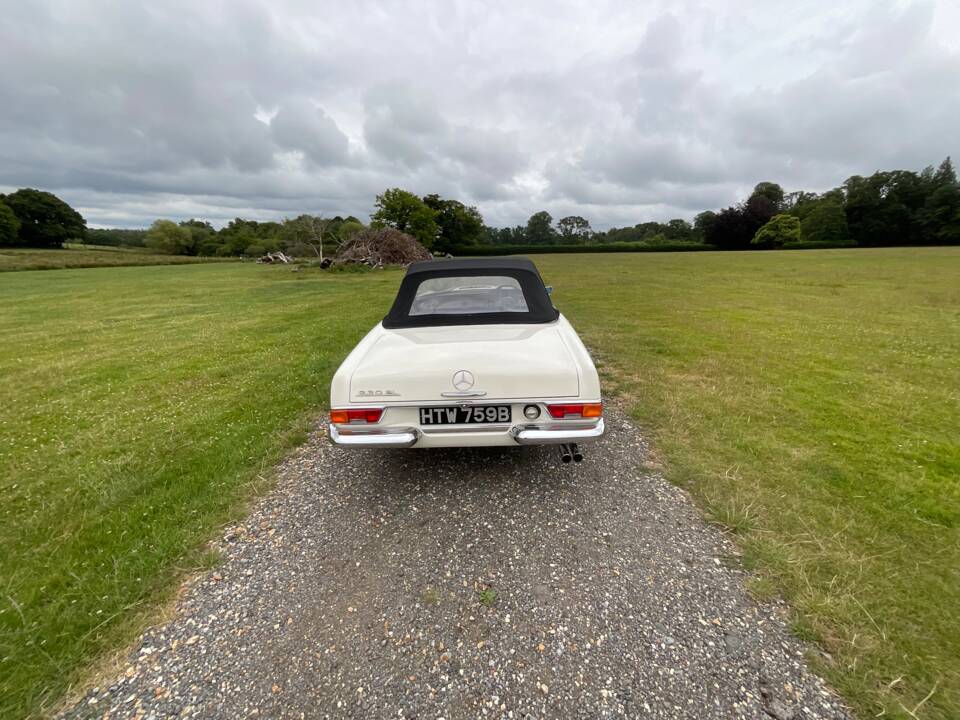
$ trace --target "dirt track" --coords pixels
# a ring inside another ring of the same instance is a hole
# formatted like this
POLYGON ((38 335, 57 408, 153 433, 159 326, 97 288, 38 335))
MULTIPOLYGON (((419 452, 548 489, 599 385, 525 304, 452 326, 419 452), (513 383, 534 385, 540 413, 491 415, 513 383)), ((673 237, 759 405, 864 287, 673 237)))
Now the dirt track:
POLYGON ((697 718, 846 718, 841 705, 804 666, 801 644, 789 636, 776 605, 759 605, 748 598, 729 543, 717 529, 705 525, 684 493, 643 468, 645 450, 634 428, 614 409, 608 416, 607 437, 587 449, 584 464, 561 466, 555 449, 415 451, 347 451, 330 446, 320 432, 281 468, 278 486, 240 527, 230 529, 221 541, 225 562, 190 585, 173 622, 148 631, 131 653, 127 670, 113 685, 91 691, 67 717, 109 717, 602 718, 612 717, 697 718))

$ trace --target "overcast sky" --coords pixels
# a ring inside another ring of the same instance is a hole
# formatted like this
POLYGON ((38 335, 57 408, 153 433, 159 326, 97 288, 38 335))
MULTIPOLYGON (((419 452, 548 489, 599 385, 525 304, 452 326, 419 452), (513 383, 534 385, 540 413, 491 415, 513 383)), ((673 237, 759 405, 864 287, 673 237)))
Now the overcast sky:
POLYGON ((960 2, 856 0, 801 2, 729 0, 531 2, 243 0, 0 1, 0 191, 29 186, 54 191, 83 212, 91 226, 145 226, 158 217, 209 219, 219 225, 232 218, 274 219, 306 212, 368 217, 376 194, 394 185, 422 194, 435 192, 477 205, 490 225, 519 224, 537 210, 586 216, 596 228, 681 217, 735 203, 759 180, 779 181, 787 190, 832 188, 850 175, 882 169, 919 169, 960 151, 960 2))

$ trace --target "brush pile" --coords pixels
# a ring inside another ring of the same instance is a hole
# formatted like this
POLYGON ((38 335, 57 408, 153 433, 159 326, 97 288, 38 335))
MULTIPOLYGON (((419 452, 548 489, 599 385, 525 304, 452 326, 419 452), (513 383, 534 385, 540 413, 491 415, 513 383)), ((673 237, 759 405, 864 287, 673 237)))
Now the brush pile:
POLYGON ((394 266, 398 265, 405 266, 417 261, 432 259, 430 252, 412 236, 391 228, 383 229, 366 229, 353 235, 338 248, 336 255, 335 264, 363 264, 372 267, 394 266))

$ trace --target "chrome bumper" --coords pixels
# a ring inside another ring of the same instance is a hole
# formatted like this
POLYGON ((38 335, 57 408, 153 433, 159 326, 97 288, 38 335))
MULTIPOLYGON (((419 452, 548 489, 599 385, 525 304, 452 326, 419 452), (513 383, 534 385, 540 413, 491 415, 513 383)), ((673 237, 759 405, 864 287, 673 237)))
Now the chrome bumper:
POLYGON ((517 443, 525 445, 571 443, 597 438, 603 435, 605 429, 602 417, 596 424, 586 426, 578 425, 567 427, 556 425, 545 427, 533 425, 524 426, 520 425, 516 426, 511 430, 511 434, 517 443))
MULTIPOLYGON (((495 433, 509 444, 508 438, 521 445, 576 443, 600 437, 605 429, 602 417, 595 423, 581 423, 542 425, 533 424, 525 425, 503 426, 492 428, 465 428, 443 429, 426 434, 414 427, 397 427, 391 428, 339 426, 332 424, 328 425, 330 439, 337 445, 361 448, 408 448, 414 446, 420 438, 442 437, 455 438, 457 434, 474 435, 482 433, 495 433)), ((503 441, 488 443, 470 443, 502 445, 503 441)))
POLYGON ((372 430, 368 429, 358 430, 352 429, 339 429, 336 425, 328 424, 329 436, 335 444, 345 446, 375 448, 409 448, 419 439, 419 432, 413 428, 407 428, 399 430, 387 431, 376 429, 372 430))

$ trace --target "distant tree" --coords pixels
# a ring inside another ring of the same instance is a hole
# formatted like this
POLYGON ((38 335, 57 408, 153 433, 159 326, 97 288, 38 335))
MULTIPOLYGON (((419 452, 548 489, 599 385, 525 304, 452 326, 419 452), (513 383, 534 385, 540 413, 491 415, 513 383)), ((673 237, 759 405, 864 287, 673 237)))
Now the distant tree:
POLYGON ((761 227, 757 232, 751 242, 752 245, 763 248, 774 248, 781 247, 786 244, 799 242, 801 237, 801 223, 797 217, 787 214, 777 214, 761 227))
POLYGON ((922 234, 919 212, 925 200, 924 186, 930 183, 919 174, 906 171, 875 172, 869 177, 853 176, 844 182, 845 208, 851 236, 858 245, 869 246, 906 245, 914 244, 921 240, 922 234))
POLYGON ((671 220, 663 226, 663 234, 668 241, 673 242, 689 242, 695 240, 695 235, 693 227, 687 220, 677 218, 671 220))
POLYGON ((930 172, 929 191, 922 208, 917 212, 917 219, 920 224, 923 242, 931 243, 960 244, 960 186, 950 157, 947 157, 934 172, 930 172))
POLYGON ((706 237, 708 230, 715 221, 718 213, 708 210, 699 213, 695 217, 693 225, 695 235, 702 240, 706 237))
POLYGON ((433 247, 438 231, 436 212, 415 194, 398 188, 387 190, 376 198, 376 210, 371 217, 371 227, 376 228, 390 227, 412 236, 429 249, 433 247))
POLYGON ((487 238, 491 244, 508 245, 518 245, 526 243, 526 231, 525 227, 519 225, 514 227, 494 228, 487 228, 487 238))
POLYGON ((960 188, 956 183, 952 185, 944 185, 936 189, 928 198, 920 214, 920 219, 924 232, 924 240, 928 242, 948 244, 960 244, 960 188))
POLYGON ((645 232, 637 227, 629 227, 619 228, 613 227, 606 232, 603 241, 610 243, 642 243, 647 236, 645 232))
POLYGON ((18 233, 21 224, 16 215, 4 202, 0 201, 0 247, 16 245, 18 241, 18 233))
POLYGON ((82 216, 65 202, 51 193, 29 188, 24 188, 5 196, 3 202, 13 211, 20 223, 18 238, 18 244, 33 247, 60 247, 65 242, 72 240, 83 241, 86 233, 86 222, 82 216))
POLYGON ((340 243, 346 242, 357 233, 367 229, 360 221, 353 218, 347 218, 339 227, 337 233, 337 238, 340 243))
POLYGON ((841 246, 851 244, 845 211, 839 204, 832 200, 820 200, 810 203, 810 209, 808 210, 800 222, 802 242, 813 242, 828 245, 841 246))
POLYGON ((434 211, 438 230, 433 249, 442 252, 448 252, 456 248, 476 245, 482 241, 484 226, 483 219, 476 207, 467 206, 459 201, 444 199, 435 193, 424 197, 422 202, 434 211))
POLYGON ((770 220, 775 213, 774 203, 763 194, 754 194, 746 201, 736 206, 721 210, 713 219, 705 230, 704 241, 721 249, 747 249, 753 247, 752 241, 758 230, 770 220))
POLYGON ((193 254, 193 239, 190 229, 182 226, 170 220, 158 219, 151 226, 147 233, 146 240, 146 246, 164 253, 176 255, 182 255, 193 254))
POLYGON ((778 212, 778 205, 766 195, 755 193, 749 197, 743 206, 743 210, 749 222, 756 223, 757 229, 773 218, 778 212))
POLYGON ((209 222, 196 219, 191 219, 180 222, 180 226, 187 229, 191 235, 191 240, 189 254, 200 255, 214 255, 219 244, 216 239, 216 231, 209 222))
POLYGON ((557 227, 562 242, 586 244, 591 235, 591 229, 589 221, 580 216, 568 216, 561 219, 557 222, 557 227))
POLYGON ((785 195, 780 205, 780 209, 783 213, 788 211, 793 212, 799 207, 810 201, 816 200, 818 196, 814 193, 800 190, 792 192, 785 195))
POLYGON ((763 196, 771 202, 775 211, 779 211, 784 205, 785 194, 783 189, 779 184, 767 181, 764 181, 757 184, 754 188, 752 195, 756 195, 763 196))
POLYGON ((255 243, 260 244, 261 239, 258 234, 258 222, 239 218, 235 218, 217 233, 217 239, 222 247, 215 252, 219 256, 239 256, 245 251, 247 247, 255 243))
POLYGON ((197 219, 190 219, 179 222, 180 226, 192 228, 209 232, 215 232, 215 230, 209 222, 197 219))
POLYGON ((556 240, 556 233, 552 226, 552 216, 546 211, 541 211, 532 215, 528 220, 525 230, 525 242, 531 244, 553 244, 556 240))
MULTIPOLYGON (((284 220, 280 234, 281 244, 292 251, 296 247, 296 255, 310 254, 322 261, 324 257, 324 243, 329 250, 338 243, 333 242, 332 226, 333 222, 320 216, 304 214, 292 219, 284 220)), ((260 247, 264 247, 266 252, 266 246, 256 243, 260 247)))
POLYGON ((958 181, 957 175, 950 156, 947 156, 940 164, 934 176, 935 181, 938 185, 951 184, 955 185, 958 181))

